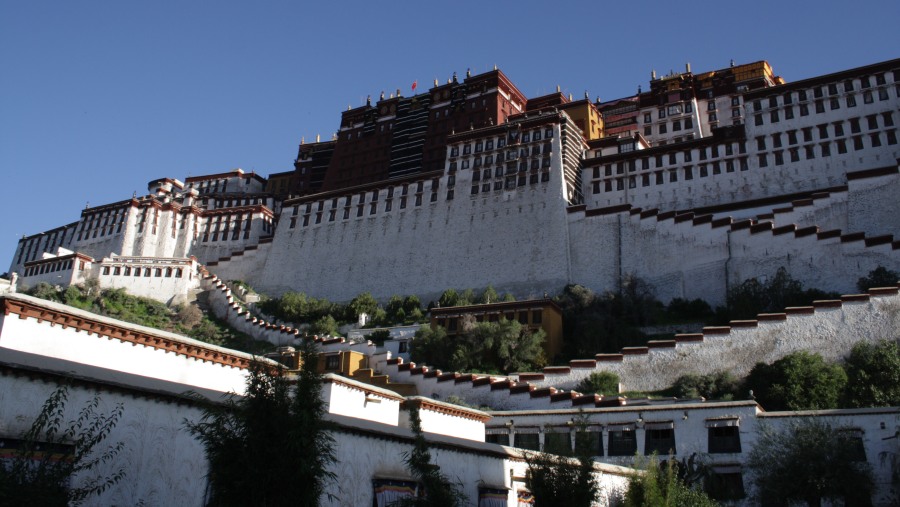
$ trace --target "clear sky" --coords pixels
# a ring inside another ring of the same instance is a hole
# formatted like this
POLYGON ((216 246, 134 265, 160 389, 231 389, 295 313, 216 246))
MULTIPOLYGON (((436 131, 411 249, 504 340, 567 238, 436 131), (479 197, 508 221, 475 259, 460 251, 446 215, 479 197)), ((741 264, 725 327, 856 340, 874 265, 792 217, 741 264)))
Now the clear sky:
POLYGON ((651 72, 683 71, 686 61, 698 72, 765 58, 779 75, 790 81, 900 57, 900 0, 841 2, 812 1, 546 1, 363 2, 233 1, 28 1, 0 0, 0 171, 3 183, 0 203, 0 274, 8 269, 19 237, 76 221, 85 204, 99 205, 146 193, 148 180, 160 177, 178 178, 239 168, 264 174, 290 170, 301 137, 329 139, 338 126, 341 111, 399 88, 407 96, 415 79, 420 92, 470 67, 475 74, 499 66, 529 98, 554 91, 558 84, 564 93, 606 100, 634 94, 639 84, 646 88, 651 72))

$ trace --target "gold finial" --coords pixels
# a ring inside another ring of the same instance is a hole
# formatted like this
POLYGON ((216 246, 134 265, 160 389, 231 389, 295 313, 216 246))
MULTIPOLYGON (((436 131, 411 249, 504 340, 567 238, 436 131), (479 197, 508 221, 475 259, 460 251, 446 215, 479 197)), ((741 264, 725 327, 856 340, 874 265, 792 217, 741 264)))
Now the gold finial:
POLYGON ((301 139, 301 143, 300 143, 301 145, 305 144, 305 137, 302 136, 301 139))
POLYGON ((351 104, 348 103, 348 107, 347 110, 350 111, 352 109, 351 104))
POLYGON ((317 143, 320 142, 320 134, 317 134, 316 137, 316 141, 317 143))
POLYGON ((568 98, 569 101, 572 101, 573 98, 571 93, 569 93, 568 98))
POLYGON ((384 91, 381 91, 380 96, 380 100, 384 100, 385 96, 385 95, 384 91))
POLYGON ((498 68, 496 64, 493 65, 493 70, 496 70, 494 71, 498 70, 498 68))
POLYGON ((556 92, 559 93, 561 92, 561 88, 560 85, 557 85, 556 88, 556 92))
POLYGON ((434 80, 434 86, 437 87, 438 85, 438 80, 436 77, 434 80))

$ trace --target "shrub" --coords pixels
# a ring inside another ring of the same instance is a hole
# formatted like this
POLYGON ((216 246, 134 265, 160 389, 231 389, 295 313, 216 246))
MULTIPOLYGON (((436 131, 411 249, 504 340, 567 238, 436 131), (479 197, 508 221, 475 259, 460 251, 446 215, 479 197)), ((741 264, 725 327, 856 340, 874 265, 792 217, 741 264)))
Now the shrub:
POLYGON ((618 375, 612 372, 604 371, 592 373, 578 384, 576 391, 583 393, 595 393, 603 395, 613 395, 619 393, 619 386, 620 380, 618 375))

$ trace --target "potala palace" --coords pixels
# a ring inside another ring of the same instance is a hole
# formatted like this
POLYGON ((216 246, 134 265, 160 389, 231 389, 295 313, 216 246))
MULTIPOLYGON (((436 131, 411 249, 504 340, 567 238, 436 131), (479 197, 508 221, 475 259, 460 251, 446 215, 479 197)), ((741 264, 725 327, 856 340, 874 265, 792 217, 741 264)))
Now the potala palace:
POLYGON ((164 174, 149 182, 148 194, 83 209, 76 221, 20 239, 10 267, 11 283, 0 288, 0 382, 0 438, 18 434, 61 376, 77 378, 77 398, 103 391, 105 404, 130 399, 124 422, 116 431, 135 455, 129 472, 144 479, 116 485, 97 504, 201 505, 207 467, 201 446, 182 430, 180 422, 201 412, 181 396, 189 390, 212 396, 242 390, 252 356, 15 293, 41 282, 64 286, 96 278, 102 288, 119 288, 168 303, 186 301, 205 290, 211 308, 237 329, 280 346, 294 345, 303 335, 293 324, 271 322, 247 309, 227 282, 239 280, 272 297, 290 290, 344 302, 367 290, 382 301, 397 293, 435 301, 445 289, 492 286, 526 301, 547 298, 573 282, 598 291, 613 290, 626 275, 647 280, 661 302, 678 297, 722 304, 729 288, 746 280, 771 276, 782 267, 805 285, 846 296, 676 337, 531 372, 504 376, 442 371, 408 362, 400 350, 359 339, 319 339, 323 353, 356 358, 361 367, 355 375, 326 377, 330 416, 340 427, 338 455, 345 475, 336 505, 385 505, 384 483, 409 479, 399 456, 412 442, 404 407, 418 405, 443 472, 462 481, 474 506, 525 505, 523 452, 558 438, 572 439, 574 417, 586 414, 598 448, 596 472, 609 504, 624 487, 632 455, 673 447, 677 458, 706 454, 731 492, 751 489, 741 467, 763 424, 786 425, 800 419, 822 419, 856 432, 876 473, 876 505, 891 504, 890 467, 877 457, 884 452, 900 453, 900 408, 767 413, 752 400, 717 403, 689 400, 627 402, 572 390, 592 371, 615 371, 626 390, 660 390, 684 372, 707 373, 724 369, 745 375, 757 361, 770 362, 796 350, 813 350, 832 360, 843 357, 856 342, 900 338, 900 296, 897 285, 856 294, 856 281, 877 267, 900 268, 900 143, 900 59, 785 83, 764 60, 696 73, 691 70, 656 76, 634 95, 610 101, 553 94, 528 99, 501 70, 453 78, 407 98, 398 91, 342 113, 339 130, 328 140, 302 141, 291 171, 262 175, 237 170, 180 179, 164 174), (488 413, 442 402, 451 395, 494 409, 488 413))

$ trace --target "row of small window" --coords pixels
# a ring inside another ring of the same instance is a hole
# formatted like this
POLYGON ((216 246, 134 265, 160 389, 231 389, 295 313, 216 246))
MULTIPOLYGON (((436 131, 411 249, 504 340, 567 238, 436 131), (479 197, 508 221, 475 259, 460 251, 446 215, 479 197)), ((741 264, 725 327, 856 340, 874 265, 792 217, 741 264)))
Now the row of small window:
MULTIPOLYGON (((227 179, 223 180, 203 181, 196 185, 200 194, 208 194, 213 193, 226 192, 228 183, 227 179), (220 181, 221 183, 221 189, 220 186, 220 181)), ((194 188, 194 183, 190 183, 188 188, 194 188)), ((249 183, 248 179, 245 183, 249 183)))
MULTIPOLYGON (((27 267, 24 272, 24 277, 32 276, 61 271, 66 271, 72 269, 73 264, 73 260, 69 259, 68 260, 45 263, 39 265, 27 267)), ((80 270, 84 270, 85 266, 84 261, 80 261, 80 270)))
MULTIPOLYGON (((829 124, 822 124, 815 127, 808 127, 800 129, 803 137, 803 142, 813 142, 813 129, 817 130, 819 140, 824 140, 829 138, 829 124)), ((878 115, 869 115, 865 117, 867 129, 871 131, 879 129, 878 115)), ((833 133, 833 137, 841 137, 845 135, 844 125, 843 121, 835 122, 830 125, 833 133)), ((860 118, 849 118, 850 134, 860 134, 862 130, 860 118)), ((881 114, 883 126, 887 128, 895 126, 892 112, 886 112, 881 114)), ((789 145, 794 145, 798 143, 798 135, 796 130, 787 131, 787 140, 789 145)), ((773 143, 773 147, 778 148, 782 147, 782 133, 775 133, 770 136, 773 143)), ((756 137, 757 148, 760 152, 766 150, 767 136, 756 137)))
MULTIPOLYGON (((667 171, 657 171, 653 173, 645 173, 641 175, 641 187, 647 187, 651 185, 651 175, 655 185, 665 184, 665 175, 668 171, 669 183, 678 182, 680 171, 683 175, 684 180, 694 180, 695 168, 691 165, 678 169, 671 169, 667 171)), ((601 193, 601 183, 605 192, 613 191, 613 183, 615 180, 615 191, 625 190, 626 180, 629 189, 637 188, 637 176, 630 176, 626 178, 610 179, 592 182, 593 195, 601 193)), ((722 173, 723 164, 717 161, 710 164, 702 164, 696 167, 698 176, 702 178, 712 175, 718 175, 722 173)), ((736 171, 736 166, 742 171, 747 171, 749 168, 746 157, 735 160, 724 160, 724 168, 726 173, 732 173, 736 171)))
POLYGON ((238 206, 242 206, 257 205, 262 204, 262 199, 257 197, 255 198, 246 198, 216 199, 216 208, 226 208, 238 206))
MULTIPOLYGON (((814 99, 823 99, 826 93, 833 97, 839 94, 839 83, 831 83, 827 85, 816 87, 812 89, 814 99)), ((796 93, 797 101, 803 102, 808 100, 808 90, 803 89, 796 92, 787 92, 781 96, 783 105, 788 105, 794 103, 794 94, 796 93)), ((871 76, 865 76, 859 79, 859 89, 863 91, 863 96, 866 103, 872 102, 871 84, 871 76)), ((854 79, 848 79, 841 84, 844 94, 857 90, 854 79)), ((881 87, 887 84, 885 73, 875 74, 875 85, 881 87)), ((773 95, 766 100, 768 108, 775 108, 779 106, 778 95, 773 95)), ((764 102, 761 98, 753 101, 753 110, 757 112, 762 111, 764 102)), ((880 100, 887 100, 887 92, 886 88, 880 88, 878 91, 880 100)), ((900 82, 900 70, 894 70, 894 83, 900 82)), ((853 97, 849 94, 848 98, 853 97)))
MULTIPOLYGON (((508 162, 505 166, 498 166, 493 169, 494 177, 501 178, 504 174, 508 175, 518 173, 524 173, 530 171, 535 172, 539 169, 548 169, 552 166, 550 157, 545 157, 542 159, 532 159, 530 162, 522 160, 517 165, 516 162, 508 162)), ((487 180, 491 178, 492 170, 488 168, 481 171, 473 170, 472 177, 472 181, 475 182, 482 180, 487 180)), ((451 174, 449 178, 454 178, 451 174)))
MULTIPOLYGON (((693 129, 693 119, 689 117, 682 120, 674 120, 671 124, 671 131, 674 132, 693 129)), ((668 133, 668 124, 664 122, 658 125, 658 134, 664 134, 668 133)), ((653 135, 653 125, 648 125, 644 127, 644 135, 647 136, 653 135)))
MULTIPOLYGON (((848 141, 852 144, 854 151, 858 151, 866 149, 865 140, 867 137, 870 148, 875 148, 883 146, 882 133, 874 133, 867 136, 854 136, 849 139, 837 139, 834 143, 837 154, 846 154, 848 151, 848 141)), ((824 142, 818 144, 820 157, 832 156, 832 142, 824 142)), ((804 156, 806 160, 811 160, 816 158, 816 154, 815 145, 807 145, 803 147, 804 156)), ((884 137, 888 145, 897 145, 897 137, 896 130, 890 130, 884 133, 884 137)), ((800 162, 800 148, 792 148, 787 150, 790 162, 800 162)), ((773 151, 774 163, 777 166, 785 164, 785 156, 783 151, 773 151)), ((767 167, 769 162, 769 156, 766 154, 759 154, 759 167, 767 167)))
MULTIPOLYGON (((688 114, 693 112, 693 103, 690 101, 686 101, 681 103, 671 104, 665 107, 658 108, 657 117, 660 120, 666 119, 665 118, 682 114, 688 114)), ((652 112, 645 112, 643 115, 643 123, 653 123, 653 117, 652 112)), ((709 101, 712 105, 710 110, 715 110, 715 101, 709 101)))
MULTIPOLYGON (((544 171, 539 174, 533 173, 529 175, 523 174, 507 176, 504 180, 495 180, 493 183, 493 191, 511 190, 528 185, 533 185, 550 181, 550 172, 544 171)), ((490 192, 492 186, 491 182, 484 181, 480 186, 476 183, 471 186, 471 195, 477 195, 479 192, 484 193, 490 192)))
MULTIPOLYGON (((769 112, 769 123, 777 123, 781 120, 781 116, 780 112, 783 111, 785 120, 790 120, 794 118, 794 106, 787 106, 782 109, 774 109, 769 112)), ((815 113, 820 114, 826 111, 825 100, 814 100, 815 113)), ((839 98, 830 98, 828 106, 830 110, 836 110, 841 108, 841 102, 839 98)), ((801 103, 799 106, 799 113, 801 117, 810 115, 809 104, 801 103)), ((851 108, 857 105, 855 95, 848 95, 845 99, 846 107, 851 108)), ((760 113, 754 114, 754 122, 755 126, 760 126, 764 124, 764 115, 760 113)), ((863 101, 867 104, 873 103, 874 99, 871 91, 866 91, 863 95, 863 101)), ((888 91, 883 88, 878 90, 879 101, 889 100, 888 91)), ((897 96, 900 97, 900 86, 897 89, 897 96)))
MULTIPOLYGON (((205 242, 225 241, 229 239, 229 231, 231 240, 236 240, 241 239, 241 232, 238 226, 232 230, 230 230, 226 227, 222 232, 216 231, 211 233, 208 231, 203 233, 202 241, 205 242)), ((243 239, 249 239, 250 237, 249 222, 247 227, 243 232, 243 239)))
POLYGON ((102 269, 102 275, 144 277, 151 277, 182 278, 183 274, 183 269, 170 267, 163 268, 159 267, 153 268, 147 267, 143 268, 137 267, 133 268, 129 266, 115 266, 111 268, 110 266, 104 266, 102 269))
MULTIPOLYGON (((496 149, 503 148, 508 144, 513 144, 519 142, 525 143, 545 139, 553 139, 553 128, 548 126, 545 130, 537 129, 533 131, 527 131, 520 133, 517 131, 510 132, 507 137, 500 137, 496 139, 496 149)), ((474 143, 467 143, 462 145, 462 155, 468 155, 472 153, 474 148, 474 153, 480 153, 484 151, 490 151, 495 149, 495 139, 488 139, 486 140, 479 140, 474 143)), ((450 157, 456 157, 460 155, 460 145, 454 145, 450 147, 450 157)))
POLYGON ((111 223, 111 224, 85 231, 83 230, 78 232, 77 239, 78 241, 95 238, 99 237, 103 237, 108 234, 118 234, 122 232, 123 222, 120 221, 116 224, 111 223))
MULTIPOLYGON (((315 224, 319 224, 323 221, 324 212, 320 211, 313 214, 304 214, 302 218, 302 227, 309 226, 312 216, 315 224)), ((369 203, 369 215, 375 215, 378 210, 378 201, 369 203)), ((327 221, 332 222, 336 220, 337 214, 337 209, 329 209, 327 221)), ((358 218, 364 216, 365 205, 361 203, 357 205, 357 210, 355 216, 358 218)), ((344 206, 342 220, 348 220, 351 215, 351 206, 344 206)), ((386 199, 383 211, 388 212, 392 211, 393 205, 393 199, 386 199)), ((295 229, 299 216, 290 216, 289 229, 295 229)), ((407 197, 403 196, 399 198, 399 209, 403 209, 407 208, 407 197)), ((421 206, 423 201, 423 194, 415 194, 415 206, 421 206)), ((430 202, 437 202, 439 194, 435 191, 431 193, 430 202)), ((447 200, 453 200, 453 189, 448 189, 447 200)))
MULTIPOLYGON (((529 157, 529 149, 523 146, 518 152, 515 150, 509 150, 504 156, 503 152, 498 153, 495 159, 494 155, 487 155, 483 158, 477 155, 472 161, 472 168, 479 168, 483 165, 501 164, 506 160, 512 161, 521 158, 529 157)), ((551 155, 552 147, 551 143, 545 143, 542 145, 536 144, 531 147, 530 156, 537 157, 541 155, 547 156, 551 155)), ((468 158, 459 161, 459 167, 466 170, 470 167, 468 158)), ((454 160, 449 163, 449 171, 453 172, 457 170, 457 161, 454 160)))
MULTIPOLYGON (((357 204, 364 204, 366 201, 366 195, 370 192, 362 192, 357 195, 357 204)), ((376 189, 371 191, 370 201, 375 202, 379 200, 380 190, 376 189)), ((431 181, 431 191, 436 192, 439 186, 439 179, 436 178, 431 181)), ((416 193, 421 194, 424 190, 424 181, 419 181, 416 185, 416 193)), ((345 208, 351 206, 352 200, 352 195, 343 196, 345 208)), ((386 199, 390 199, 394 197, 394 186, 389 186, 387 189, 386 199)), ((331 199, 330 209, 337 209, 340 199, 336 197, 331 199)), ((313 202, 308 202, 304 208, 304 214, 310 214, 313 209, 313 202)), ((316 211, 323 211, 325 206, 326 200, 316 202, 316 211)), ((409 184, 404 184, 401 188, 401 196, 407 196, 409 192, 409 184)), ((300 215, 300 204, 293 206, 291 214, 294 216, 300 215)))
MULTIPOLYGON (((651 161, 655 161, 653 168, 658 169, 676 165, 682 162, 692 162, 694 154, 692 150, 686 150, 681 152, 681 161, 677 159, 678 152, 671 152, 667 155, 659 154, 654 157, 644 157, 640 159, 641 170, 651 169, 651 161)), ((722 151, 725 157, 733 156, 735 151, 733 143, 727 143, 723 145, 712 145, 707 151, 707 147, 699 148, 697 152, 698 160, 703 161, 718 158, 720 154, 720 147, 725 147, 722 151)), ((637 169, 637 160, 633 159, 615 163, 615 174, 623 174, 627 171, 634 173, 637 169)), ((603 165, 604 176, 611 176, 613 172, 613 163, 603 165)), ((743 141, 737 144, 739 154, 746 154, 746 145, 743 141)), ((594 166, 593 171, 593 179, 600 178, 600 166, 594 166)))
MULTIPOLYGON (((538 428, 517 428, 511 434, 506 430, 493 429, 486 432, 486 442, 526 449, 561 454, 570 454, 574 444, 581 449, 590 449, 593 456, 634 456, 638 451, 637 431, 631 426, 608 430, 608 441, 605 450, 602 432, 597 430, 579 432, 573 433, 569 431, 553 431, 553 429, 542 431, 538 428)), ((662 456, 677 453, 674 427, 669 423, 658 424, 648 423, 644 433, 643 454, 648 455, 656 453, 662 456)), ((742 453, 739 428, 733 425, 708 427, 708 453, 742 453)))

